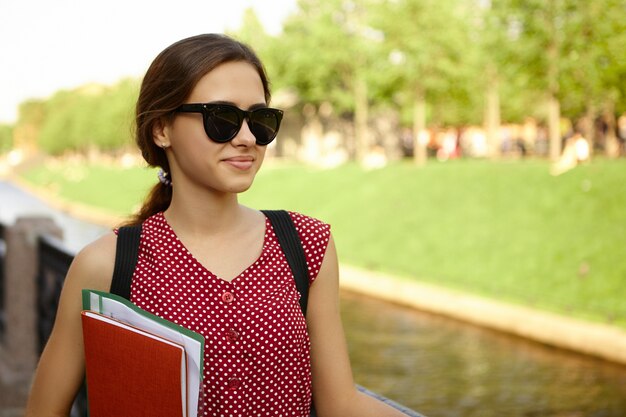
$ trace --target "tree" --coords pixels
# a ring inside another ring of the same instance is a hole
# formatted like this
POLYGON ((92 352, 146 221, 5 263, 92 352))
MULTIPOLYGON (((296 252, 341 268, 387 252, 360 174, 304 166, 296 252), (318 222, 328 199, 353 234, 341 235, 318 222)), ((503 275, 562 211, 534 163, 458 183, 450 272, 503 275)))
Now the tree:
POLYGON ((613 109, 619 97, 623 97, 619 81, 624 74, 623 51, 626 45, 624 16, 626 4, 623 0, 600 0, 589 2, 578 0, 507 0, 511 13, 511 21, 516 22, 520 33, 516 43, 520 52, 517 61, 519 70, 528 74, 533 88, 544 92, 547 100, 547 117, 550 135, 550 158, 555 159, 560 156, 562 133, 559 126, 561 111, 572 118, 586 113, 587 123, 578 126, 589 138, 593 139, 593 122, 602 107, 613 109))
MULTIPOLYGON (((477 68, 477 89, 484 91, 484 117, 483 122, 486 135, 489 156, 494 157, 499 156, 501 142, 500 131, 503 109, 501 98, 503 90, 509 89, 516 77, 516 72, 509 64, 516 53, 510 49, 511 41, 516 35, 513 24, 509 19, 509 9, 504 2, 478 1, 474 6, 475 12, 473 20, 474 36, 478 45, 477 68)), ((519 91, 515 91, 506 95, 505 108, 512 108, 511 104, 516 102, 525 95, 519 91)), ((520 116, 504 109, 508 119, 514 119, 520 116)))
POLYGON ((375 27, 384 33, 386 52, 391 61, 387 74, 398 88, 407 92, 405 99, 413 108, 413 118, 414 157, 417 164, 423 164, 426 160, 426 142, 420 139, 426 129, 428 100, 435 103, 439 100, 447 100, 465 89, 458 81, 463 77, 465 59, 472 56, 465 53, 470 44, 468 37, 466 10, 455 0, 387 0, 378 4, 375 22, 375 27))
POLYGON ((38 141, 42 149, 51 154, 57 155, 69 150, 84 152, 94 148, 102 150, 113 150, 130 145, 133 104, 136 100, 138 92, 138 84, 136 80, 123 80, 114 86, 86 85, 70 91, 59 91, 44 103, 44 116, 38 136, 38 141))
POLYGON ((623 0, 598 0, 593 2, 575 2, 571 9, 570 23, 577 35, 564 39, 564 50, 567 55, 562 76, 564 110, 568 113, 582 115, 585 122, 580 124, 579 128, 587 139, 594 144, 598 139, 602 143, 596 143, 597 148, 604 148, 609 154, 615 150, 615 128, 615 108, 619 99, 624 97, 620 82, 626 68, 624 64, 623 51, 626 44, 626 23, 624 19, 626 4, 623 0), (596 128, 595 120, 602 120, 606 125, 608 138, 604 138, 596 128))
POLYGON ((13 126, 6 124, 0 124, 0 154, 5 153, 12 149, 13 145, 13 126))
POLYGON ((45 101, 37 100, 27 100, 19 105, 18 114, 18 118, 14 130, 14 147, 20 150, 26 155, 31 155, 39 152, 38 141, 38 136, 40 132, 46 116, 45 101))
POLYGON ((337 115, 347 115, 353 120, 355 127, 355 139, 348 147, 357 159, 362 159, 370 146, 367 126, 369 102, 371 98, 368 87, 368 67, 372 62, 376 49, 376 44, 380 42, 379 34, 368 25, 368 1, 330 0, 299 0, 299 12, 288 19, 275 49, 281 53, 275 56, 275 69, 282 85, 287 85, 296 90, 302 101, 313 105, 318 108, 325 103, 330 103, 337 115))

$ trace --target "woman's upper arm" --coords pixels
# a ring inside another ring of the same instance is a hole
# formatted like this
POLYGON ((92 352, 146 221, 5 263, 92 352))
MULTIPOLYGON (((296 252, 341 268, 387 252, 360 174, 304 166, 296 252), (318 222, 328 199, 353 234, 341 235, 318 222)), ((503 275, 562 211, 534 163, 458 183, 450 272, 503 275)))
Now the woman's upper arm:
POLYGON ((314 402, 318 417, 348 417, 353 416, 400 417, 404 414, 373 398, 357 391, 353 378, 345 337, 341 320, 339 302, 339 276, 336 249, 331 237, 319 274, 310 288, 307 321, 311 345, 311 359, 314 402))
POLYGON ((87 246, 76 255, 67 273, 61 294, 54 326, 41 357, 36 371, 27 406, 26 416, 67 416, 73 400, 82 382, 84 371, 84 359, 81 318, 82 302, 82 289, 89 288, 105 291, 109 291, 114 264, 116 237, 113 233, 109 233, 87 246))
POLYGON ((340 315, 339 302, 338 262, 334 242, 331 236, 319 274, 310 288, 307 316, 308 329, 311 342, 311 359, 313 386, 313 396, 317 413, 321 416, 344 415, 342 410, 348 406, 354 393, 354 384, 340 315))

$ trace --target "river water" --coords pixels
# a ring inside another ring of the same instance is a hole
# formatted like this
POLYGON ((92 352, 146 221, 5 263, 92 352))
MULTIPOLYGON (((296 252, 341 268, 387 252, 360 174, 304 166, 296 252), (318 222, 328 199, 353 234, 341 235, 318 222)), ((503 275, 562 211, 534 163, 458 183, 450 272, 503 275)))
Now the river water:
MULTIPOLYGON (((347 292, 342 292, 342 314, 356 382, 372 390, 397 401, 429 417, 626 417, 626 367, 563 351, 477 327, 347 292)), ((74 252, 89 242, 106 232, 106 228, 78 221, 54 210, 41 201, 6 182, 0 181, 0 223, 11 224, 22 215, 49 215, 64 231, 66 246, 74 252)))
POLYGON ((626 417, 626 367, 545 346, 515 337, 357 295, 344 292, 342 300, 342 310, 356 381, 430 417, 626 417))

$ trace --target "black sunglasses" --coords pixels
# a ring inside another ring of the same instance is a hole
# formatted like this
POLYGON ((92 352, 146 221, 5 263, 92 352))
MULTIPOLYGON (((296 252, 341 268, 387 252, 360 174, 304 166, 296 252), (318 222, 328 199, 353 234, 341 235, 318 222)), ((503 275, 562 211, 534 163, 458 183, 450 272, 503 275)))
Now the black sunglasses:
POLYGON ((203 117, 203 122, 205 131, 209 138, 214 141, 220 143, 224 143, 233 139, 241 129, 244 119, 247 121, 249 129, 255 137, 257 145, 266 145, 272 142, 275 138, 278 132, 283 115, 283 111, 275 108, 260 108, 248 111, 242 110, 235 106, 227 104, 207 103, 195 103, 193 104, 183 104, 176 109, 176 112, 195 113, 201 113, 203 117))

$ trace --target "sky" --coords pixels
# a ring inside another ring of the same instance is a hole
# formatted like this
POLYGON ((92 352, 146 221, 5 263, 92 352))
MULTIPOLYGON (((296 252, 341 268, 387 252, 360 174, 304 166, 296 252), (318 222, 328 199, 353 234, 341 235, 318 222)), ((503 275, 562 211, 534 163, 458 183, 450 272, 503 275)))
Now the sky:
POLYGON ((112 84, 125 77, 141 77, 158 53, 173 42, 195 34, 239 29, 244 10, 252 6, 267 32, 274 34, 279 33, 284 19, 296 10, 296 0, 99 0, 0 0, 0 123, 12 123, 16 120, 18 104, 30 98, 46 98, 61 89, 69 89, 90 83, 112 84))

